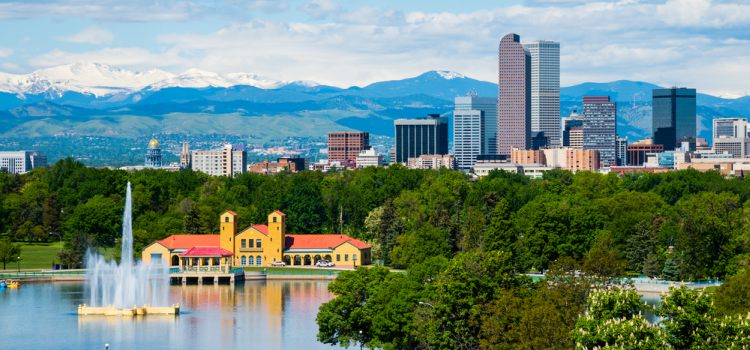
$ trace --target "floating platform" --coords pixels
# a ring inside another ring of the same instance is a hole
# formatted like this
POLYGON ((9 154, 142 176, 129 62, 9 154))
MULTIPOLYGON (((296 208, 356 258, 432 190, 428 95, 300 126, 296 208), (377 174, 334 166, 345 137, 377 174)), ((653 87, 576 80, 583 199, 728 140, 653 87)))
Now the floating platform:
POLYGON ((88 306, 84 304, 80 304, 78 307, 78 316, 92 316, 96 315, 101 316, 125 316, 129 317, 151 315, 179 315, 180 309, 179 303, 171 306, 161 307, 155 307, 146 305, 139 307, 135 306, 131 308, 117 308, 113 306, 96 307, 88 306))

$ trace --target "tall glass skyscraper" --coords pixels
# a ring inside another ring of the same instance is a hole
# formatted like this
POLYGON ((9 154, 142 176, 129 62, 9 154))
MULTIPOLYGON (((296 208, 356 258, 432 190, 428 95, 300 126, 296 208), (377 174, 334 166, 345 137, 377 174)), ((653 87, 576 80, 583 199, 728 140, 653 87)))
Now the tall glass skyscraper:
POLYGON ((481 97, 474 95, 469 95, 465 96, 459 96, 454 99, 454 148, 458 153, 458 147, 456 144, 456 122, 455 115, 469 113, 466 111, 477 111, 482 113, 481 128, 482 135, 480 140, 481 144, 478 154, 492 155, 497 154, 497 98, 491 97, 481 97))
POLYGON ((680 88, 670 88, 668 89, 654 89, 652 95, 653 99, 652 108, 652 121, 654 137, 654 143, 663 145, 665 151, 673 150, 682 142, 689 142, 691 146, 691 150, 695 148, 696 133, 696 89, 680 88))
POLYGON ((552 41, 538 41, 522 45, 529 51, 531 62, 530 70, 531 122, 531 132, 543 132, 548 140, 548 147, 560 147, 560 132, 561 128, 560 119, 560 43, 552 41))
POLYGON ((584 117, 583 126, 583 148, 597 150, 599 151, 601 167, 610 167, 616 165, 616 102, 610 101, 610 96, 583 96, 583 113, 584 117))
POLYGON ((530 72, 531 60, 530 55, 520 42, 520 35, 511 33, 504 36, 499 43, 498 54, 498 88, 497 119, 497 154, 510 156, 512 148, 526 149, 530 148, 531 118, 531 98, 530 93, 531 77, 530 72))

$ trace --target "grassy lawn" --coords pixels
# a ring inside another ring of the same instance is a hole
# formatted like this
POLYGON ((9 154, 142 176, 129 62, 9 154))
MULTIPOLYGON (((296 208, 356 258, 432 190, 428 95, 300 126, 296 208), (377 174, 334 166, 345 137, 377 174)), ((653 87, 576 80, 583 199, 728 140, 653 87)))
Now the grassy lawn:
MULTIPOLYGON (((20 243, 21 247, 21 254, 20 269, 51 269, 53 260, 54 262, 59 263, 58 253, 59 253, 62 247, 61 242, 48 243, 20 243)), ((9 263, 5 266, 7 270, 17 270, 18 264, 14 263, 9 263)))

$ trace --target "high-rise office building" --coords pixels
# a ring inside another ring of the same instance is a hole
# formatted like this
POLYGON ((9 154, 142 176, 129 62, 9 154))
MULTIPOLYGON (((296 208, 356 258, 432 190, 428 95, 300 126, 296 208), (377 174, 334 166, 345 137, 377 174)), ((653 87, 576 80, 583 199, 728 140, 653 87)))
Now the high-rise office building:
POLYGON ((738 158, 743 158, 750 157, 750 138, 748 134, 748 123, 746 118, 717 118, 713 120, 713 149, 715 153, 726 153, 738 158))
POLYGON ((575 112, 574 112, 568 117, 564 117, 562 120, 562 146, 580 149, 583 149, 583 117, 575 112))
POLYGON ((419 157, 421 155, 441 155, 448 154, 448 121, 437 114, 430 114, 426 118, 416 119, 398 119, 394 121, 395 131, 395 158, 390 161, 392 162, 407 164, 409 158, 419 157))
POLYGON ((627 137, 622 138, 618 137, 616 140, 616 164, 619 166, 626 166, 627 162, 628 140, 627 137))
POLYGON ((455 110, 453 118, 453 133, 454 153, 458 170, 470 169, 476 160, 477 156, 481 154, 484 136, 485 136, 483 125, 484 119, 484 113, 480 110, 455 110))
POLYGON ((530 80, 531 132, 543 132, 547 138, 549 147, 560 147, 560 43, 552 41, 537 41, 530 43, 523 44, 530 54, 530 80))
POLYGON ((247 170, 247 152, 239 147, 227 144, 224 148, 217 150, 196 150, 192 152, 192 170, 199 171, 214 176, 226 176, 231 177, 236 175, 245 173, 247 170))
POLYGON ((369 133, 365 132, 350 132, 328 132, 328 158, 329 162, 339 162, 345 166, 353 166, 359 153, 369 148, 369 133))
POLYGON ((498 54, 498 88, 497 119, 497 154, 510 156, 512 148, 526 149, 530 148, 531 116, 531 100, 530 91, 531 79, 530 70, 531 60, 530 55, 520 42, 520 35, 511 33, 504 36, 499 43, 498 54))
POLYGON ((589 149, 598 150, 601 167, 610 167, 616 165, 616 102, 610 101, 610 96, 583 96, 583 113, 584 117, 583 128, 583 149, 589 149))
POLYGON ((38 151, 0 151, 0 171, 4 171, 13 174, 23 174, 35 168, 46 167, 47 165, 47 158, 38 151))
POLYGON ((484 135, 482 139, 482 148, 480 154, 491 155, 497 154, 497 97, 482 97, 470 94, 466 96, 459 96, 454 99, 454 107, 455 111, 463 111, 472 110, 481 111, 483 114, 482 131, 484 135))
POLYGON ((667 89, 654 89, 652 93, 653 100, 652 107, 653 143, 663 145, 665 150, 673 150, 683 142, 689 142, 693 150, 695 146, 696 134, 696 90, 685 88, 671 88, 667 89))
POLYGON ((159 141, 154 137, 152 137, 148 144, 147 152, 145 158, 145 164, 144 164, 146 168, 160 168, 162 165, 162 156, 159 141))

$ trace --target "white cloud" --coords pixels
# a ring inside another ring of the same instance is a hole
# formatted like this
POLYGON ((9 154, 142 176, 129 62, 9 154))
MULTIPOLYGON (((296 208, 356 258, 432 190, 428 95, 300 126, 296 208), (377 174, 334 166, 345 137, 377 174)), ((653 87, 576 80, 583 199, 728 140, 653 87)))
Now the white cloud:
POLYGON ((159 53, 153 53, 143 48, 127 47, 121 48, 107 48, 99 50, 80 52, 70 52, 57 49, 35 57, 28 62, 32 67, 39 68, 49 67, 72 63, 83 62, 90 62, 101 63, 115 66, 132 67, 168 67, 179 68, 187 63, 176 50, 169 50, 159 53))
POLYGON ((315 18, 325 18, 336 13, 340 11, 340 6, 332 0, 312 0, 301 6, 302 11, 315 18))
MULTIPOLYGON (((343 5, 324 0, 317 0, 293 8, 321 20, 284 21, 275 16, 233 22, 214 32, 201 34, 163 31, 157 36, 161 49, 151 50, 135 47, 102 49, 82 53, 54 50, 32 59, 31 64, 36 67, 81 61, 93 61, 146 69, 158 67, 179 71, 194 67, 224 73, 240 71, 256 73, 282 80, 312 80, 327 84, 346 86, 415 75, 430 69, 443 69, 457 71, 476 78, 491 81, 496 79, 497 42, 505 33, 514 32, 520 34, 523 41, 546 39, 561 42, 562 62, 561 84, 568 85, 588 81, 607 81, 621 79, 641 80, 668 85, 676 84, 697 87, 700 91, 727 94, 743 94, 750 79, 748 34, 750 30, 750 5, 744 2, 696 0, 624 0, 618 1, 536 0, 530 5, 517 5, 466 12, 399 11, 395 8, 364 6, 345 10, 343 5)), ((158 20, 167 20, 199 15, 199 10, 219 12, 197 5, 165 1, 139 11, 158 20)), ((258 0, 248 3, 232 0, 224 4, 237 12, 282 11, 291 9, 286 1, 271 2, 258 0)), ((102 12, 93 4, 94 13, 102 12)), ((0 4, 0 19, 4 6, 0 4)))
POLYGON ((13 49, 9 48, 0 47, 0 58, 4 58, 13 55, 14 51, 13 49))
POLYGON ((67 37, 62 38, 63 41, 82 44, 108 44, 112 42, 114 36, 111 32, 105 29, 98 27, 93 27, 93 26, 84 29, 77 33, 67 37))

